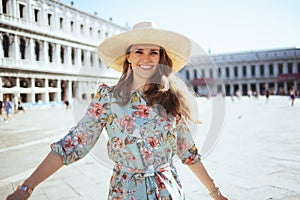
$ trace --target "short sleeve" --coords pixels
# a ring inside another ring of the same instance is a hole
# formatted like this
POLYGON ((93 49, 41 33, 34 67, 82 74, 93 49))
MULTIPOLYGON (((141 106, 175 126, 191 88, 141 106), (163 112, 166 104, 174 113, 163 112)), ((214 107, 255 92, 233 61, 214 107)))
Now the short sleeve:
POLYGON ((178 122, 176 127, 177 137, 177 154, 178 156, 181 160, 183 164, 185 164, 190 165, 200 161, 201 159, 201 157, 196 146, 189 127, 187 123, 184 119, 183 119, 178 122))
POLYGON ((61 156, 65 165, 72 163, 84 157, 91 149, 97 141, 102 131, 106 124, 110 111, 110 104, 111 94, 110 89, 107 85, 103 84, 99 86, 97 91, 90 103, 85 114, 82 118, 77 124, 69 130, 68 134, 58 141, 52 144, 51 145, 51 151, 55 154, 61 156))

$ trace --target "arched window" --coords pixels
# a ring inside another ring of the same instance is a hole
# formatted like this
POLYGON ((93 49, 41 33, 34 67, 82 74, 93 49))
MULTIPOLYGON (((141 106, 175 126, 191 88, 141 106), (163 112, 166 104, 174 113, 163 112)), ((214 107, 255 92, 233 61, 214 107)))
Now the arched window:
POLYGON ((73 47, 71 50, 71 59, 72 65, 75 65, 75 50, 73 47))
POLYGON ((9 0, 2 0, 2 13, 4 14, 8 14, 8 4, 9 0))
POLYGON ((10 46, 9 37, 7 35, 3 35, 3 39, 2 44, 3 45, 4 57, 8 57, 6 58, 10 57, 10 46))
POLYGON ((83 67, 85 63, 85 54, 84 50, 81 50, 81 61, 83 67))
POLYGON ((93 52, 91 52, 90 57, 90 61, 92 67, 93 65, 94 60, 93 56, 93 52))
POLYGON ((49 43, 48 46, 48 52, 49 62, 53 62, 53 48, 52 44, 49 43))
POLYGON ((60 52, 61 63, 64 64, 64 60, 65 54, 64 56, 65 52, 63 45, 62 47, 61 45, 60 52))
POLYGON ((37 41, 35 41, 34 51, 35 53, 35 57, 36 61, 39 61, 40 59, 40 43, 37 41))
POLYGON ((19 45, 21 57, 21 59, 26 59, 26 42, 24 38, 21 38, 20 41, 20 45, 19 45))

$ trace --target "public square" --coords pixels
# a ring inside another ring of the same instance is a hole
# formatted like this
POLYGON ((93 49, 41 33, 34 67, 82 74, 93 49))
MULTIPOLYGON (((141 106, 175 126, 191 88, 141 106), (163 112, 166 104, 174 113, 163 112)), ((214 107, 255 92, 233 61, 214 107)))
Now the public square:
MULTIPOLYGON (((259 99, 244 97, 240 99, 234 97, 234 102, 227 96, 225 100, 225 118, 222 124, 221 136, 212 152, 202 160, 210 173, 225 194, 233 200, 300 200, 300 192, 300 99, 295 99, 295 105, 291 107, 289 96, 270 96, 268 103, 263 95, 259 99)), ((50 144, 65 135, 83 113, 83 108, 79 109, 72 108, 67 110, 62 106, 28 109, 23 113, 13 114, 13 120, 8 123, 0 122, 0 199, 3 199, 25 180, 50 150, 50 144)), ((111 172, 105 159, 99 161, 98 157, 91 153, 77 163, 64 167, 36 188, 30 199, 35 200, 98 200, 106 199, 111 172)), ((187 167, 176 161, 176 165, 188 200, 210 200, 208 192, 201 183, 192 174, 187 167)), ((199 99, 200 114, 203 122, 199 127, 195 139, 200 150, 204 134, 210 129, 213 112, 213 101, 224 101, 215 97, 209 99, 203 98, 199 99)), ((102 134, 96 148, 105 149, 105 133, 102 134)))

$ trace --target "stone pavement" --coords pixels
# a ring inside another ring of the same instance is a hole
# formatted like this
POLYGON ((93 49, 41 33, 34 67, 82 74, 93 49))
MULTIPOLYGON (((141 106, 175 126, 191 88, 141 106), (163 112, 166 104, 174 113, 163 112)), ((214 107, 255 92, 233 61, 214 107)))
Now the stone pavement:
MULTIPOLYGON (((233 200, 300 200, 300 194, 300 107, 300 100, 296 99, 295 106, 291 107, 288 97, 271 97, 267 104, 263 96, 258 100, 245 98, 233 100, 226 99, 226 115, 221 137, 213 150, 203 161, 209 172, 224 192, 233 200)), ((67 110, 59 107, 29 110, 24 113, 19 113, 13 116, 13 121, 6 123, 0 120, 0 200, 4 199, 10 193, 29 175, 49 151, 49 145, 67 133, 68 129, 76 123, 84 109, 84 105, 80 109, 67 110)), ((69 166, 64 167, 37 187, 32 195, 31 200, 93 200, 106 199, 111 171, 105 158, 100 162, 93 152, 82 160, 69 166)), ((188 200, 210 199, 205 188, 192 174, 187 167, 176 161, 176 165, 188 200)), ((199 128, 200 132, 195 139, 199 147, 210 126, 210 121, 213 114, 212 100, 200 99, 199 102, 203 123, 199 128)), ((106 139, 104 132, 95 148, 106 149, 101 147, 106 139)))

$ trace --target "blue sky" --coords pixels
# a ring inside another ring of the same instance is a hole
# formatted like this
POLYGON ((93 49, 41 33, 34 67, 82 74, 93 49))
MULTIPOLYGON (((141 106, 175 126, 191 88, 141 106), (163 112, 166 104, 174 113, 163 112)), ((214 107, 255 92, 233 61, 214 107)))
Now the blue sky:
MULTIPOLYGON (((186 35, 207 51, 209 48, 212 53, 218 53, 280 48, 300 46, 300 0, 184 0, 153 0, 149 1, 141 0, 109 0, 104 1, 96 0, 73 0, 75 8, 92 14, 96 11, 98 17, 106 19, 112 18, 113 22, 123 26, 127 25, 131 26, 140 21, 153 21, 158 27, 174 31, 186 35)), ((62 2, 70 5, 71 0, 60 0, 62 2)))

